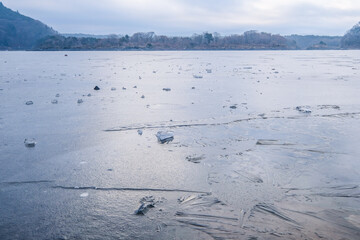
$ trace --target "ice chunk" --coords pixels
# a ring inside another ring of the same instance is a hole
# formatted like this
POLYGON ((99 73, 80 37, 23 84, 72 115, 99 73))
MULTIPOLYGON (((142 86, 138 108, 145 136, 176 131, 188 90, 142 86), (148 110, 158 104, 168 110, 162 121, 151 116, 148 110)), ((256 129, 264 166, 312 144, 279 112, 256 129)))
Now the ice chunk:
POLYGON ((139 129, 137 132, 140 136, 143 134, 143 131, 139 129))
POLYGON ((58 93, 54 96, 56 97, 60 97, 60 94, 58 93))
POLYGON ((310 108, 310 106, 297 106, 296 109, 297 110, 302 113, 311 113, 312 111, 310 108))
POLYGON ((50 102, 53 104, 57 104, 58 102, 58 100, 54 99, 50 102))
POLYGON ((135 212, 136 215, 144 215, 148 212, 150 208, 154 208, 156 203, 158 203, 159 202, 154 200, 156 199, 152 196, 145 196, 147 197, 143 197, 140 201, 141 205, 140 206, 135 212))
POLYGON ((206 69, 207 74, 208 73, 212 73, 212 69, 206 69))
POLYGON ((28 101, 24 104, 29 105, 33 105, 33 101, 28 101))
POLYGON ((154 204, 152 203, 142 203, 140 206, 135 212, 136 215, 145 215, 148 211, 150 208, 154 208, 154 204))
POLYGON ((171 91, 171 88, 164 88, 161 90, 166 91, 171 91))
POLYGON ((84 198, 89 196, 89 193, 85 192, 85 193, 80 194, 80 197, 84 198))
POLYGON ((79 104, 83 103, 83 100, 82 99, 78 99, 77 102, 79 104))
POLYGON ((174 136, 173 132, 165 131, 161 131, 157 132, 156 136, 159 142, 162 144, 171 142, 174 138, 174 136))
POLYGON ((30 148, 31 147, 35 147, 36 143, 35 139, 33 138, 29 138, 31 139, 25 139, 24 142, 25 146, 30 148))
POLYGON ((193 75, 194 78, 199 79, 203 78, 203 76, 199 75, 193 75))
POLYGON ((100 90, 101 89, 97 86, 95 86, 94 89, 94 90, 98 91, 96 90, 100 90))
POLYGON ((116 89, 117 88, 113 87, 112 86, 111 91, 115 91, 116 89))

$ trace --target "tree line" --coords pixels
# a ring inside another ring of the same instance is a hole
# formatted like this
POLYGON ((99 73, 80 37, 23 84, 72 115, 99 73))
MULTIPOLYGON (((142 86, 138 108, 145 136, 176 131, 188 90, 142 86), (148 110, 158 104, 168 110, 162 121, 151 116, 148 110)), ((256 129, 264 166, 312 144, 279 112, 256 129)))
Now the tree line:
POLYGON ((282 36, 268 33, 253 31, 248 31, 240 35, 236 34, 226 36, 222 36, 217 33, 210 33, 206 32, 202 34, 195 34, 190 37, 172 37, 161 35, 157 35, 153 32, 142 32, 136 33, 131 36, 127 35, 122 36, 116 35, 110 35, 106 38, 84 37, 65 37, 61 35, 55 35, 46 37, 40 40, 35 46, 34 50, 228 50, 279 49, 296 49, 296 42, 288 40, 282 36))

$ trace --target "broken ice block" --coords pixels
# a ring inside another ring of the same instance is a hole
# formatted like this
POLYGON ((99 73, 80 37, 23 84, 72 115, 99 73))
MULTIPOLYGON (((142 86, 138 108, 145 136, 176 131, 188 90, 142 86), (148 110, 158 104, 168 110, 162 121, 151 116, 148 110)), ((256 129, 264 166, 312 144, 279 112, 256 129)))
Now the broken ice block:
POLYGON ((25 146, 30 148, 31 147, 35 147, 36 143, 35 139, 33 138, 29 138, 31 139, 25 139, 24 142, 25 146))
POLYGON ((297 106, 296 109, 297 110, 302 113, 311 113, 312 111, 310 108, 310 106, 297 106))
POLYGON ((174 138, 174 136, 173 132, 163 131, 159 131, 156 135, 157 138, 160 143, 162 144, 171 142, 174 138))

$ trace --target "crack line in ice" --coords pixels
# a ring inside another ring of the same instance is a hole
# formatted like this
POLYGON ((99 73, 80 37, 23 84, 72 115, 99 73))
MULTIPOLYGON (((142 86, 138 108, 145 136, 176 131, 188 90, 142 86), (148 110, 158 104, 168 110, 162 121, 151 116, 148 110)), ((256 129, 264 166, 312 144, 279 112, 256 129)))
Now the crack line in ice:
POLYGON ((21 181, 5 182, 1 182, 0 184, 14 185, 27 184, 31 184, 46 183, 50 183, 55 181, 52 180, 37 180, 33 181, 21 181))
POLYGON ((227 217, 211 215, 203 214, 186 213, 186 212, 177 211, 175 214, 176 216, 183 217, 187 217, 204 218, 210 218, 221 219, 237 221, 240 220, 237 218, 227 217))
POLYGON ((253 208, 253 210, 256 210, 261 212, 265 212, 273 215, 283 220, 290 222, 299 226, 301 226, 296 221, 287 216, 283 213, 281 212, 273 206, 269 204, 263 203, 257 203, 253 208))
POLYGON ((129 188, 113 187, 107 188, 90 186, 88 187, 75 187, 57 186, 53 186, 53 188, 67 189, 70 190, 90 190, 109 191, 145 191, 164 192, 183 192, 196 193, 200 193, 210 195, 212 194, 210 192, 198 191, 193 190, 175 189, 168 189, 148 188, 129 188))
POLYGON ((347 116, 360 115, 360 112, 355 112, 351 113, 342 113, 328 114, 324 115, 318 114, 299 116, 270 116, 265 118, 261 117, 254 117, 239 119, 227 122, 209 123, 191 123, 169 124, 164 123, 162 124, 157 124, 153 125, 149 124, 130 126, 120 127, 116 127, 104 130, 106 132, 123 131, 127 131, 143 129, 148 129, 171 128, 176 128, 193 127, 216 126, 229 125, 240 122, 247 121, 257 120, 276 119, 282 118, 283 119, 294 119, 314 117, 336 117, 347 116))

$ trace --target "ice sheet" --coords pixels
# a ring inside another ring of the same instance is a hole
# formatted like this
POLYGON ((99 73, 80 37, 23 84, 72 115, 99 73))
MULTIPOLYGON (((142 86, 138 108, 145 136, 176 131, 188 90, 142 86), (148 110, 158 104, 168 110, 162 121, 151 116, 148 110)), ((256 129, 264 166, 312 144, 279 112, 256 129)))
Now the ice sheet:
POLYGON ((360 64, 359 51, 185 51, 181 52, 67 52, 68 57, 64 57, 65 52, 1 52, 0 60, 0 239, 266 239, 356 239, 360 237, 359 221, 360 217, 360 150, 358 146, 360 138, 360 64), (174 132, 175 139, 167 144, 158 144, 156 133, 164 130, 174 132), (153 207, 144 215, 135 215, 136 210, 151 196, 153 207), (24 147, 24 139, 36 138, 36 147, 24 147))

